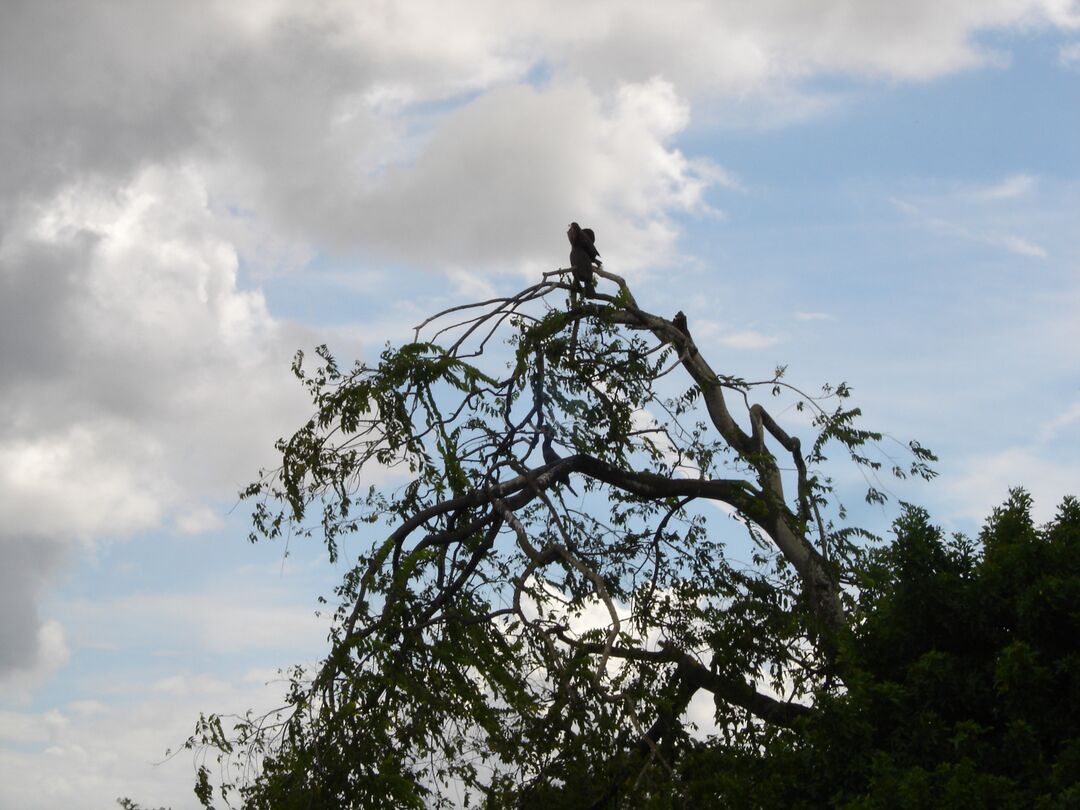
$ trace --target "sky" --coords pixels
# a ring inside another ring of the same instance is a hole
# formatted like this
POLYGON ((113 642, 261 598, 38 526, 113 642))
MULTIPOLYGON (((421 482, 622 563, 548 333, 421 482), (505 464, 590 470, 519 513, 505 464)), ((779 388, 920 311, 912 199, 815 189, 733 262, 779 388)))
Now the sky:
MULTIPOLYGON (((190 734, 199 712, 271 708, 283 693, 277 669, 319 657, 327 629, 315 603, 343 573, 313 544, 251 546, 237 492, 273 459, 273 442, 306 420, 310 408, 288 369, 293 352, 327 342, 342 360, 372 358, 438 308, 521 288, 567 262, 566 223, 593 226, 607 268, 628 278, 642 307, 659 314, 685 310, 697 342, 716 369, 756 380, 787 364, 789 381, 808 389, 846 379, 872 425, 903 441, 914 437, 940 455, 936 482, 894 487, 894 496, 926 506, 941 526, 971 534, 1012 485, 1027 486, 1044 521, 1064 494, 1080 490, 1080 4, 1071 0, 671 0, 667 2, 224 0, 220 2, 0 0, 0 515, 0 809, 109 808, 120 795, 150 806, 195 807, 191 753, 165 758, 190 734)), ((860 514, 875 531, 888 532, 894 505, 860 514)))

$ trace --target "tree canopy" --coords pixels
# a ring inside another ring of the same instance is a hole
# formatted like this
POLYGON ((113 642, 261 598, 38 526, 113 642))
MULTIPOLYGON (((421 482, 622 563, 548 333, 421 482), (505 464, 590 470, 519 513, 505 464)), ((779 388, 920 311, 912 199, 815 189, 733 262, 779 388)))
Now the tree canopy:
POLYGON ((1066 497, 1052 522, 1041 528, 1032 523, 1030 495, 1015 489, 1005 504, 993 511, 976 542, 962 536, 945 537, 924 510, 908 506, 894 525, 894 541, 869 553, 862 566, 850 633, 843 646, 843 690, 816 693, 813 712, 793 732, 779 735, 758 751, 699 745, 683 763, 697 806, 895 808, 1066 808, 1080 804, 1080 608, 1080 502, 1066 497))
POLYGON ((253 540, 302 535, 353 561, 337 589, 329 653, 315 670, 294 669, 286 707, 268 716, 203 717, 189 746, 256 765, 248 779, 217 778, 201 765, 197 795, 209 807, 217 795, 247 808, 450 807, 916 806, 935 791, 974 790, 988 802, 1057 801, 1075 788, 1076 713, 1054 711, 1053 696, 1068 692, 1075 707, 1079 673, 1066 639, 1076 639, 1078 507, 1069 500, 1050 529, 1032 527, 1027 497, 1019 492, 993 517, 978 544, 942 537, 920 510, 905 508, 889 545, 850 525, 827 474, 832 451, 865 473, 868 501, 885 500, 883 477, 931 476, 932 453, 913 441, 894 451, 883 434, 863 428, 842 382, 812 397, 786 383, 783 367, 755 382, 714 371, 681 312, 669 319, 640 308, 624 279, 599 269, 597 289, 575 290, 560 270, 514 295, 446 310, 420 325, 411 344, 385 350, 377 363, 343 370, 324 346, 313 366, 299 353, 293 369, 313 397, 314 416, 278 446, 281 465, 263 473, 243 494, 254 504, 253 540), (706 723, 687 710, 698 693, 712 698, 706 723), (780 405, 792 424, 783 428, 766 403, 780 405))

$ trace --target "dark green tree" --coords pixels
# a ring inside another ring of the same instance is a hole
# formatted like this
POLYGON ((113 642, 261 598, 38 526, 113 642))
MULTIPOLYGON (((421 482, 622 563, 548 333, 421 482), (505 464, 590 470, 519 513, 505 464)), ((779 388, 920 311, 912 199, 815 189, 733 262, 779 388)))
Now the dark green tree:
POLYGON ((958 808, 1070 808, 1080 806, 1080 533, 1080 502, 1066 497, 1050 525, 1036 528, 1031 517, 1031 499, 1023 490, 1014 490, 1005 505, 995 510, 975 543, 959 535, 947 539, 922 510, 908 506, 895 526, 895 541, 869 554, 860 572, 858 601, 852 614, 852 631, 843 646, 844 690, 817 694, 814 709, 793 733, 781 734, 767 748, 754 751, 703 745, 683 758, 683 777, 701 806, 745 807, 958 808))
MULTIPOLYGON (((128 798, 118 798, 116 801, 122 810, 155 810, 152 808, 146 808, 139 804, 128 798)), ((163 806, 161 807, 155 809, 157 810, 171 810, 163 806)))
MULTIPOLYGON (((869 501, 884 500, 878 474, 931 477, 932 454, 912 441, 902 466, 876 451, 883 435, 860 428, 845 384, 808 397, 783 381, 783 368, 759 382, 714 371, 681 312, 669 320, 640 308, 623 279, 601 270, 597 290, 573 291, 562 270, 515 295, 444 311, 418 327, 413 343, 384 351, 378 363, 342 370, 324 347, 314 369, 298 354, 294 369, 315 403, 311 420, 278 446, 281 462, 243 493, 254 505, 253 540, 289 534, 318 537, 335 561, 341 553, 355 560, 339 587, 330 651, 316 671, 294 671, 286 708, 278 713, 226 723, 214 715, 202 718, 190 746, 217 753, 223 767, 236 758, 257 766, 251 779, 218 778, 225 800, 251 808, 702 806, 734 790, 725 778, 782 792, 748 767, 772 752, 793 773, 804 750, 794 744, 824 706, 839 705, 863 678, 879 679, 863 653, 866 599, 893 599, 868 568, 860 531, 847 525, 824 471, 830 446, 867 474, 869 501), (701 690, 712 696, 717 732, 705 743, 688 728, 686 706, 701 690), (771 399, 801 416, 803 439, 781 426, 761 401, 771 399)), ((215 796, 209 768, 202 766, 196 793, 208 807, 215 796)))

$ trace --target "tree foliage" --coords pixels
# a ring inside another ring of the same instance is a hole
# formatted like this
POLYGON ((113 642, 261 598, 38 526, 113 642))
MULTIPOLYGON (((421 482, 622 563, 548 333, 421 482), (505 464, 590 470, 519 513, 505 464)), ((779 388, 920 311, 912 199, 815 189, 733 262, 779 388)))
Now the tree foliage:
POLYGON ((842 666, 846 689, 816 696, 815 709, 796 730, 756 753, 703 746, 684 759, 685 777, 705 804, 728 807, 969 808, 1066 808, 1080 805, 1080 577, 1080 502, 1066 497, 1050 525, 1039 528, 1032 521, 1030 496, 1017 489, 987 522, 976 543, 962 536, 946 538, 923 510, 907 507, 895 526, 895 541, 867 557, 842 666))
MULTIPOLYGON (((753 382, 715 372, 680 313, 671 320, 643 310, 620 277, 598 270, 605 288, 576 294, 560 270, 513 296, 447 310, 416 328, 415 340, 345 372, 323 347, 313 368, 301 354, 293 367, 316 405, 313 418, 278 446, 282 461, 244 491, 254 505, 254 540, 297 534, 321 539, 331 556, 355 558, 338 588, 329 654, 314 671, 294 670, 285 709, 225 725, 216 714, 202 719, 189 745, 256 766, 217 785, 226 801, 252 808, 724 806, 915 806, 934 791, 977 787, 990 800, 1062 795, 1073 776, 1075 717, 1054 712, 1042 689, 1077 690, 1077 672, 1060 638, 1076 638, 1075 613, 1061 612, 1075 584, 1076 505, 1068 501, 1054 529, 1034 530, 1019 494, 987 525, 984 556, 965 540, 943 540, 921 511, 908 509, 897 525, 897 541, 873 551, 834 498, 826 455, 836 450, 866 475, 868 501, 885 498, 880 475, 931 477, 932 454, 915 442, 902 446, 903 462, 882 451, 883 435, 863 428, 844 383, 810 397, 785 383, 783 370, 753 382), (712 697, 712 728, 695 729, 686 710, 699 692, 712 697), (780 425, 765 404, 772 399, 794 415, 806 441, 780 425)), ((196 792, 207 807, 215 800, 209 770, 202 765, 196 792)))

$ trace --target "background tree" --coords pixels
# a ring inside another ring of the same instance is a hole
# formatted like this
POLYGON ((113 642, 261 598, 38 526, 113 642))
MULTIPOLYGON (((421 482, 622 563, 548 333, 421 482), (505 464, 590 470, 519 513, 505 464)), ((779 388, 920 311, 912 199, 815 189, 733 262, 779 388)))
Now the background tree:
POLYGON ((861 570, 859 596, 852 617, 853 630, 844 648, 845 690, 819 696, 797 733, 777 736, 768 747, 757 751, 701 745, 683 759, 683 779, 701 804, 729 807, 973 808, 1060 808, 1080 806, 1080 556, 1080 502, 1066 497, 1052 523, 1040 528, 1031 521, 1031 498, 1020 489, 989 518, 976 543, 962 536, 945 537, 922 510, 908 506, 895 526, 895 541, 869 554, 861 570))
MULTIPOLYGON (((868 474, 868 500, 884 500, 877 473, 930 477, 931 454, 913 441, 904 465, 879 460, 872 451, 882 434, 858 428, 845 384, 808 397, 782 381, 783 369, 757 383, 720 374, 707 361, 682 313, 670 320, 640 308, 623 279, 598 269, 599 288, 573 294, 562 270, 513 296, 447 310, 419 326, 413 343, 383 352, 378 364, 342 371, 325 347, 314 370, 298 355, 293 369, 311 394, 317 411, 309 422, 278 446, 282 461, 243 493, 255 503, 253 540, 288 533, 319 536, 335 560, 352 534, 386 531, 385 537, 362 547, 340 586, 329 655, 314 672, 294 671, 286 709, 268 716, 244 718, 227 733, 219 716, 204 717, 190 743, 262 765, 251 780, 224 779, 222 794, 249 807, 399 807, 483 802, 490 807, 677 806, 704 799, 703 763, 741 764, 770 752, 802 751, 792 743, 869 671, 858 650, 860 608, 871 595, 859 530, 847 526, 822 468, 831 445, 868 474), (686 707, 701 689, 712 695, 718 732, 704 746, 687 726, 686 707), (791 407, 810 436, 805 445, 756 400, 772 395, 791 407), (371 476, 396 476, 401 486, 375 489, 371 476)), ((196 792, 208 806, 213 792, 205 765, 196 792)))

